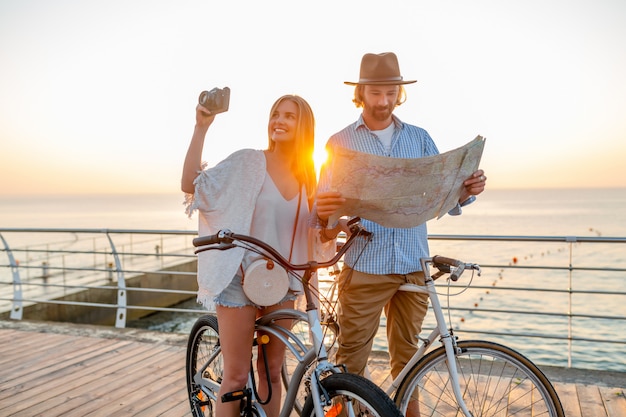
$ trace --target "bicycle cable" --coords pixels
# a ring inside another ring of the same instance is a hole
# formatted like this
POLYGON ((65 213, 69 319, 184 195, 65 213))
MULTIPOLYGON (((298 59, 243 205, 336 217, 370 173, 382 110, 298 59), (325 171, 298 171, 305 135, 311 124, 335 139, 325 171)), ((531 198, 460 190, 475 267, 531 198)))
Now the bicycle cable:
POLYGON ((437 292, 438 295, 443 296, 445 295, 446 299, 447 307, 448 319, 448 323, 452 323, 451 316, 451 309, 450 307, 451 303, 450 298, 456 296, 463 294, 464 292, 468 290, 470 286, 473 281, 475 272, 472 268, 472 274, 468 282, 459 292, 454 294, 450 294, 450 289, 452 288, 451 283, 452 280, 448 277, 446 280, 447 284, 446 285, 446 290, 447 288, 446 294, 442 294, 437 292))
POLYGON ((262 349, 264 366, 266 370, 268 392, 266 400, 261 400, 260 396, 257 389, 256 379, 254 376, 254 369, 252 363, 251 364, 250 370, 251 368, 250 375, 252 375, 251 382, 252 388, 256 397, 258 402, 262 405, 265 405, 269 403, 272 397, 272 386, 270 377, 268 360, 267 358, 265 344, 257 344, 262 349))

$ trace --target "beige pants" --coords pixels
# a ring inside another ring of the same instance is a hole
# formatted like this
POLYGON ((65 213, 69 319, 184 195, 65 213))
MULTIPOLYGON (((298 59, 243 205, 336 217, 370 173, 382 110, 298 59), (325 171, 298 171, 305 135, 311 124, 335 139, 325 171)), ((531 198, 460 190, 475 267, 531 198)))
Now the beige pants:
POLYGON ((428 308, 428 294, 398 291, 398 287, 406 282, 424 285, 424 273, 420 271, 404 275, 375 275, 358 272, 345 265, 338 279, 339 289, 339 297, 338 320, 340 328, 337 363, 346 365, 349 372, 363 375, 377 330, 378 330, 383 309, 387 318, 386 327, 392 377, 396 377, 417 349, 417 339, 428 308))

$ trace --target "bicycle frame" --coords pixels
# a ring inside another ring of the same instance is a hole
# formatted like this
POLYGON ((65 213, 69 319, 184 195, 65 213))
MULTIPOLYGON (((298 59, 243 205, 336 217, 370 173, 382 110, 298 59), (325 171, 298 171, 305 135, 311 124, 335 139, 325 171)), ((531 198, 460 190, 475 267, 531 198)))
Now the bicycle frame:
MULTIPOLYGON (((251 236, 240 235, 224 229, 215 234, 194 239, 194 246, 198 247, 196 253, 212 249, 226 250, 237 246, 235 242, 241 242, 243 248, 250 249, 257 247, 264 256, 275 261, 290 272, 303 271, 302 285, 306 303, 306 312, 290 309, 277 310, 258 318, 255 323, 255 332, 266 334, 273 340, 280 341, 291 354, 296 358, 297 364, 291 374, 280 411, 279 417, 289 417, 297 401, 298 393, 305 380, 310 382, 306 387, 308 396, 304 404, 303 411, 310 415, 324 416, 325 407, 336 408, 334 400, 346 396, 356 400, 356 405, 349 399, 339 404, 350 415, 355 415, 354 411, 361 403, 378 415, 400 417, 399 411, 391 399, 377 386, 363 377, 347 373, 344 366, 336 365, 328 360, 328 354, 325 344, 325 334, 320 319, 319 311, 310 283, 311 278, 318 269, 334 266, 357 237, 368 237, 372 235, 360 226, 357 219, 348 225, 353 233, 345 244, 331 260, 323 262, 312 261, 299 265, 291 264, 273 248, 267 244, 251 236), (302 321, 307 324, 311 347, 307 348, 304 340, 306 336, 299 337, 290 327, 286 328, 276 324, 278 320, 302 321)), ((221 350, 218 346, 215 352, 211 352, 209 363, 202 364, 202 369, 189 376, 188 383, 200 388, 209 399, 216 402, 220 386, 219 382, 205 379, 204 373, 221 350)), ((236 391, 233 400, 246 399, 248 410, 258 417, 267 416, 255 391, 255 372, 252 365, 248 377, 248 385, 245 391, 236 391)), ((189 396, 192 408, 197 407, 194 403, 194 397, 189 396)), ((257 346, 265 343, 264 338, 258 338, 257 346)), ((217 323, 208 325, 217 332, 217 323)), ((189 384, 191 396, 194 391, 189 384)))
MULTIPOLYGON (((260 331, 270 335, 281 341, 291 352, 297 360, 298 364, 293 372, 292 377, 286 390, 284 402, 281 408, 280 417, 288 417, 293 409, 298 389, 312 363, 317 359, 317 364, 313 372, 315 376, 311 381, 310 387, 314 397, 316 411, 317 415, 323 416, 322 404, 317 400, 320 396, 319 376, 326 372, 342 372, 339 368, 327 360, 327 352, 323 340, 323 330, 318 317, 317 308, 312 308, 307 313, 292 309, 283 309, 274 311, 259 318, 256 324, 256 332, 260 331), (300 320, 309 323, 313 342, 311 347, 307 348, 304 342, 289 329, 276 325, 276 321, 285 319, 300 320)), ((194 376, 194 381, 210 399, 217 400, 215 393, 219 392, 220 384, 203 376, 206 369, 212 361, 220 352, 219 348, 212 354, 207 362, 194 376)), ((252 393, 252 401, 256 406, 258 412, 263 417, 265 413, 259 403, 253 391, 252 393)), ((250 372, 249 379, 249 386, 254 375, 250 372)))
POLYGON ((386 393, 391 396, 397 389, 409 371, 425 354, 428 349, 433 345, 438 337, 445 347, 448 371, 451 377, 453 385, 453 391, 459 406, 465 416, 470 417, 472 416, 466 405, 461 392, 455 358, 456 352, 456 340, 448 328, 436 290, 434 280, 431 276, 428 261, 422 260, 421 262, 425 277, 425 285, 421 286, 416 284, 404 284, 400 286, 399 290, 404 291, 428 294, 435 315, 437 326, 432 331, 426 339, 422 339, 423 343, 405 366, 400 373, 392 382, 386 393))
MULTIPOLYGON (((294 370, 285 394, 280 416, 285 417, 289 416, 293 408, 298 390, 311 364, 317 359, 317 364, 313 372, 318 376, 326 372, 339 372, 338 368, 327 360, 326 348, 323 343, 322 328, 318 319, 310 333, 319 335, 312 337, 315 341, 311 347, 307 348, 303 341, 299 338, 289 329, 274 324, 275 321, 287 319, 309 321, 311 314, 307 314, 301 311, 290 309, 281 309, 270 313, 262 317, 257 321, 256 330, 268 334, 281 341, 291 352, 297 360, 298 364, 294 370)), ((209 365, 220 352, 219 347, 213 353, 205 365, 194 375, 194 381, 210 399, 217 400, 215 393, 219 392, 220 383, 203 377, 204 372, 209 365)), ((265 415, 253 391, 252 400, 260 414, 265 415)), ((311 391, 319 398, 320 388, 317 383, 311 383, 311 391)), ((318 415, 323 415, 321 404, 316 404, 318 415)), ((249 384, 253 376, 252 372, 249 376, 249 384)), ((318 381, 317 376, 312 382, 318 381)), ((313 313, 317 316, 317 309, 313 313)))
MULTIPOLYGON (((323 340, 323 331, 318 316, 317 307, 304 313, 297 310, 284 309, 275 311, 262 317, 258 320, 256 329, 272 335, 280 340, 291 352, 297 358, 298 364, 293 373, 285 394, 285 399, 281 410, 280 417, 285 417, 289 416, 293 408, 298 390, 311 364, 317 359, 317 364, 313 372, 316 378, 312 377, 310 387, 316 401, 320 396, 319 376, 326 372, 339 372, 339 368, 327 360, 327 352, 323 340), (311 347, 307 349, 303 342, 291 330, 272 324, 276 320, 287 318, 304 320, 309 324, 313 343, 311 347)), ((321 403, 315 401, 316 414, 322 416, 323 414, 321 403)))
POLYGON ((215 393, 219 392, 220 384, 217 382, 203 377, 207 368, 213 361, 221 352, 221 347, 218 347, 211 355, 202 368, 199 369, 194 376, 194 381, 201 389, 206 396, 213 401, 217 401, 217 397, 215 393))

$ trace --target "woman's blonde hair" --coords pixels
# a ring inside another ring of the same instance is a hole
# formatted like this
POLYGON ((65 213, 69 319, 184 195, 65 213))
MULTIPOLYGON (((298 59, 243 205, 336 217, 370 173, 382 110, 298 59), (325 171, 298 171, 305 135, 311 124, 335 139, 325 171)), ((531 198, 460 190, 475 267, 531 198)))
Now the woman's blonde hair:
MULTIPOLYGON (((364 107, 363 95, 363 91, 365 87, 362 83, 355 86, 353 102, 356 106, 358 108, 364 107)), ((403 85, 399 85, 399 90, 397 99, 395 107, 399 106, 405 102, 407 97, 406 95, 406 91, 403 85)))
MULTIPOLYGON (((294 149, 295 156, 293 160, 292 169, 299 183, 304 184, 309 202, 309 208, 311 206, 316 188, 316 175, 313 156, 314 152, 314 137, 315 123, 313 111, 307 101, 301 97, 296 95, 284 95, 276 100, 272 106, 270 112, 270 119, 282 101, 288 100, 294 103, 298 108, 298 119, 297 119, 294 149)), ((272 151, 275 147, 275 143, 271 138, 271 133, 268 125, 268 150, 272 151)))

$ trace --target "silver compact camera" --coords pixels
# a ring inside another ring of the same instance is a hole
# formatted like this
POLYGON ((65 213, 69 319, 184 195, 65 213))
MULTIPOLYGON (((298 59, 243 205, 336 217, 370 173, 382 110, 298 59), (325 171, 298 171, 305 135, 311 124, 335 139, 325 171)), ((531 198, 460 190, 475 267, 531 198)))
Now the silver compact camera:
POLYGON ((216 87, 209 91, 202 91, 200 95, 198 100, 199 104, 203 106, 213 114, 221 113, 227 111, 229 107, 230 95, 230 87, 225 87, 222 89, 216 87))

